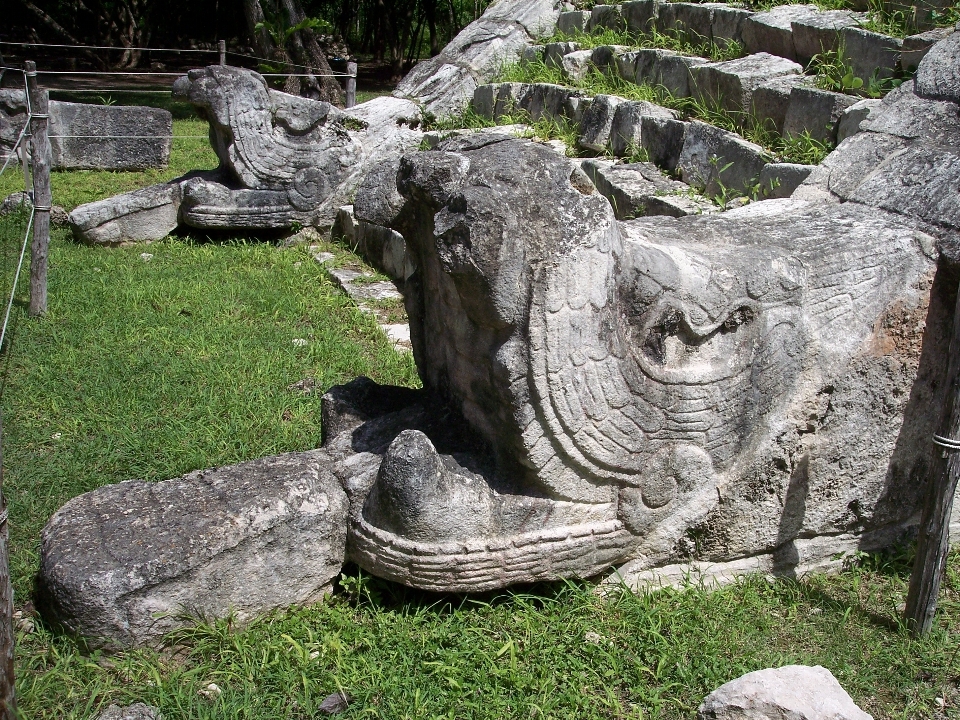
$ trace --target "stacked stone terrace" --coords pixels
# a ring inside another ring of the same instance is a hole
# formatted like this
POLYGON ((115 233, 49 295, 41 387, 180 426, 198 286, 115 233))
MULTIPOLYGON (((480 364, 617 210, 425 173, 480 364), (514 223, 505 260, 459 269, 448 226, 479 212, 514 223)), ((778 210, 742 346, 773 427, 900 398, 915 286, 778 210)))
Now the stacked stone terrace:
MULTIPOLYGON (((610 29, 639 35, 652 31, 676 36, 698 45, 740 43, 748 55, 719 63, 665 49, 607 45, 582 50, 576 42, 555 42, 528 48, 521 59, 559 69, 572 85, 592 71, 614 74, 631 83, 660 87, 676 98, 690 98, 739 117, 754 116, 758 122, 784 136, 804 135, 831 146, 860 131, 860 124, 881 101, 817 88, 813 77, 804 71, 816 54, 839 51, 865 87, 912 71, 933 43, 951 33, 953 28, 938 28, 903 40, 862 29, 865 14, 846 10, 821 11, 812 5, 783 5, 764 12, 753 12, 719 3, 669 3, 658 0, 637 0, 619 5, 599 5, 590 10, 564 12, 559 16, 558 31, 568 36, 610 29)), ((764 148, 736 134, 699 121, 682 121, 676 112, 652 103, 608 95, 589 96, 584 91, 556 84, 508 82, 477 87, 472 106, 479 115, 496 120, 523 110, 534 122, 543 118, 564 119, 578 125, 580 150, 623 158, 640 153, 653 163, 623 165, 600 159, 585 160, 582 167, 614 207, 619 218, 661 214, 676 216, 713 211, 718 208, 693 191, 727 200, 730 196, 789 197, 814 166, 779 162, 764 148), (666 178, 660 171, 682 178, 683 183, 666 178)))

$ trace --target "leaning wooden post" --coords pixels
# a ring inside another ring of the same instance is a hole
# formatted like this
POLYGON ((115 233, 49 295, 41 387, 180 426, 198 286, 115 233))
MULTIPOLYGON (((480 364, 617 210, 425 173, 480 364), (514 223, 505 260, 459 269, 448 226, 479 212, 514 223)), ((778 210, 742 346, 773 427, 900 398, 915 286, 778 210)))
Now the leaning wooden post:
MULTIPOLYGON (((7 508, 3 492, 2 445, 0 443, 0 720, 15 720, 17 716, 15 690, 14 658, 15 640, 13 621, 13 593, 9 567, 7 508)), ((0 437, 2 437, 2 420, 0 420, 0 437)))
POLYGON ((356 62, 350 61, 347 65, 346 94, 346 108, 350 108, 356 106, 356 82, 358 67, 356 62))
POLYGON ((960 288, 954 312, 952 338, 949 349, 948 369, 944 389, 937 432, 933 437, 933 446, 927 490, 919 531, 916 556, 909 587, 905 613, 906 623, 915 636, 925 634, 931 627, 937 605, 937 599, 949 548, 949 525, 954 497, 960 476, 960 288))
POLYGON ((219 66, 226 66, 226 49, 225 40, 218 40, 219 56, 219 66))
POLYGON ((37 88, 36 64, 28 60, 25 64, 31 112, 32 150, 34 201, 33 239, 31 246, 31 270, 29 315, 34 316, 45 314, 47 308, 47 273, 51 201, 50 173, 51 151, 47 130, 48 126, 48 93, 37 88))

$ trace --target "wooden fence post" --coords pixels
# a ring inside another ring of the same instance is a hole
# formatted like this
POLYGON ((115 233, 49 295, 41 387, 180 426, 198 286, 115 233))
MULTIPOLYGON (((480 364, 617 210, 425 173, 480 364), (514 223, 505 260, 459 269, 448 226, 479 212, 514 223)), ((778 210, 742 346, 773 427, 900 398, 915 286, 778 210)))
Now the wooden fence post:
POLYGON ((356 82, 358 67, 356 62, 350 61, 347 65, 346 94, 346 108, 353 108, 356 104, 356 82))
POLYGON ((225 40, 218 40, 219 56, 219 66, 226 66, 226 49, 225 40))
POLYGON ((48 136, 48 91, 38 89, 37 82, 36 64, 32 61, 26 61, 27 84, 32 115, 31 119, 34 204, 33 238, 31 246, 30 316, 43 315, 47 309, 47 273, 51 201, 50 175, 51 151, 48 136))
MULTIPOLYGON (((3 491, 2 444, 0 444, 0 720, 17 720, 15 689, 14 654, 15 642, 13 615, 13 593, 9 567, 7 509, 6 500, 3 491)), ((2 437, 2 419, 0 419, 0 437, 2 437)))
POLYGON ((919 531, 915 562, 911 577, 905 611, 905 621, 915 637, 929 632, 935 614, 940 586, 949 547, 949 525, 954 497, 960 476, 960 373, 960 289, 958 289, 949 354, 947 375, 943 390, 939 422, 934 437, 927 489, 919 531))

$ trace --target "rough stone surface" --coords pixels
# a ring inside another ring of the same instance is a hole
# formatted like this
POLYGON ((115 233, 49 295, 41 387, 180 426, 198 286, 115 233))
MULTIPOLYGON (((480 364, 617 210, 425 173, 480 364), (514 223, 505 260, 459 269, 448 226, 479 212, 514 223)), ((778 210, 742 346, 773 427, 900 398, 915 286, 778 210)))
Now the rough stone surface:
POLYGON ((420 62, 401 82, 394 91, 395 96, 415 101, 427 111, 437 116, 456 115, 464 110, 472 98, 475 88, 490 81, 506 61, 517 58, 524 47, 533 44, 538 36, 551 35, 559 15, 552 0, 500 0, 491 5, 480 18, 467 26, 435 57, 420 62))
POLYGON ((578 142, 582 147, 602 153, 610 142, 610 135, 616 110, 625 100, 617 96, 601 95, 596 95, 593 99, 583 118, 581 126, 581 132, 578 142))
POLYGON ((687 127, 687 123, 678 120, 649 116, 645 116, 641 121, 641 147, 647 154, 650 161, 659 167, 671 173, 676 170, 684 143, 687 127))
POLYGON ((181 179, 148 187, 77 207, 67 216, 75 238, 84 244, 114 246, 129 242, 141 242, 159 240, 174 231, 179 226, 179 209, 182 198, 181 179))
POLYGON ((750 54, 764 52, 791 60, 798 60, 793 38, 792 22, 816 15, 819 11, 815 5, 782 5, 771 8, 769 11, 756 13, 745 19, 741 31, 743 43, 750 54))
POLYGON ((659 0, 632 0, 621 4, 621 12, 628 30, 635 33, 645 33, 649 32, 656 18, 659 4, 659 0))
POLYGON ((693 69, 708 62, 704 59, 696 57, 662 53, 656 66, 655 84, 664 86, 674 97, 690 97, 693 83, 691 77, 693 69))
POLYGON ((581 166, 601 194, 609 200, 618 221, 647 215, 666 214, 676 216, 662 203, 658 202, 660 197, 668 195, 688 195, 693 190, 684 183, 668 178, 655 166, 650 163, 621 164, 599 159, 583 160, 581 166))
POLYGON ((50 141, 53 169, 138 170, 167 167, 173 132, 171 112, 162 109, 134 106, 107 106, 51 101, 49 105, 49 119, 48 134, 50 141))
POLYGON ((717 45, 722 47, 731 42, 742 42, 742 32, 745 21, 755 13, 749 11, 729 6, 722 3, 712 3, 713 12, 711 28, 712 40, 717 45))
POLYGON ((678 165, 683 181, 702 190, 709 196, 722 195, 727 191, 744 194, 758 181, 761 170, 766 163, 766 154, 762 147, 747 141, 738 135, 699 121, 693 121, 688 124, 678 165))
POLYGON ((797 60, 805 65, 816 55, 826 51, 837 50, 842 39, 842 31, 846 28, 858 27, 858 22, 864 16, 848 10, 827 10, 790 21, 797 60))
POLYGON ((743 112, 751 109, 753 92, 759 86, 777 77, 799 75, 804 70, 801 66, 792 61, 765 53, 758 53, 742 58, 723 62, 703 64, 690 69, 692 77, 691 85, 692 93, 697 95, 710 105, 715 105, 734 112, 743 112))
POLYGON ((702 44, 711 42, 714 13, 713 4, 709 3, 702 3, 671 2, 662 4, 659 11, 657 22, 657 28, 660 32, 674 34, 694 44, 702 44))
POLYGON ((904 38, 901 50, 901 67, 908 72, 912 72, 916 70, 920 62, 934 44, 944 39, 949 35, 954 32, 953 28, 948 27, 944 28, 938 28, 904 38))
POLYGON ((871 716, 857 706, 829 670, 819 666, 793 665, 751 672, 722 686, 707 696, 697 712, 697 720, 765 720, 769 718, 789 718, 793 720, 872 720, 871 716))
POLYGON ((154 641, 185 622, 182 612, 205 618, 223 617, 234 610, 240 620, 273 608, 316 600, 324 594, 343 563, 348 501, 322 450, 282 455, 218 469, 200 471, 160 483, 133 481, 107 486, 72 499, 53 516, 42 533, 39 602, 46 617, 95 643, 118 647, 154 641))
POLYGON ((565 41, 561 42, 547 43, 544 47, 544 63, 549 67, 562 67, 562 61, 565 56, 569 54, 580 50, 579 44, 574 42, 565 41))
POLYGON ((858 102, 858 98, 849 95, 801 86, 792 88, 782 131, 785 136, 798 136, 807 131, 815 140, 836 141, 839 121, 845 110, 858 102))
MULTIPOLYGON (((24 128, 27 118, 27 104, 23 89, 7 88, 0 90, 0 166, 7 162, 24 128)), ((10 158, 8 167, 18 165, 17 158, 10 158)))
POLYGON ((102 712, 95 716, 94 720, 162 720, 162 716, 160 712, 157 708, 141 703, 137 703, 123 707, 112 704, 102 712))
POLYGON ((590 11, 576 10, 577 11, 561 12, 557 21, 557 28, 559 32, 569 35, 580 32, 585 32, 589 24, 590 15, 590 11))
POLYGON ((870 117, 873 111, 879 108, 882 104, 881 99, 863 99, 853 104, 846 108, 840 118, 837 129, 837 143, 841 142, 847 138, 859 132, 861 127, 861 123, 870 117))
MULTIPOLYGON (((28 211, 33 208, 32 194, 24 191, 18 191, 10 194, 0 202, 0 216, 2 216, 19 211, 22 209, 28 211)), ((65 227, 69 225, 69 221, 68 214, 63 207, 56 205, 52 205, 50 212, 50 225, 57 227, 65 227)))
POLYGON ((901 57, 902 40, 878 33, 866 31, 858 27, 845 27, 841 34, 845 51, 855 76, 860 77, 866 85, 872 79, 883 80, 895 76, 901 57))
POLYGON ((770 124, 775 128, 777 132, 782 134, 784 123, 789 106, 791 93, 794 87, 810 84, 806 75, 787 75, 762 83, 754 89, 751 98, 751 111, 757 119, 770 124))
POLYGON ((628 101, 616 106, 610 132, 610 148, 614 155, 622 157, 642 148, 642 134, 643 118, 648 117, 667 119, 676 119, 676 113, 653 103, 641 101, 628 101))
POLYGON ((815 166, 790 163, 771 163, 764 166, 759 175, 760 189, 763 198, 786 198, 791 196, 796 189, 808 178, 815 166))
POLYGON ((562 57, 559 67, 563 70, 565 78, 570 82, 577 82, 583 79, 588 74, 591 69, 593 62, 594 51, 590 50, 583 50, 569 53, 562 57))
POLYGON ((626 25, 619 5, 595 5, 591 11, 588 29, 592 31, 599 29, 603 29, 620 30, 625 29, 626 25))
POLYGON ((960 32, 956 32, 933 46, 919 64, 916 75, 916 91, 919 96, 933 100, 945 100, 960 104, 960 32))

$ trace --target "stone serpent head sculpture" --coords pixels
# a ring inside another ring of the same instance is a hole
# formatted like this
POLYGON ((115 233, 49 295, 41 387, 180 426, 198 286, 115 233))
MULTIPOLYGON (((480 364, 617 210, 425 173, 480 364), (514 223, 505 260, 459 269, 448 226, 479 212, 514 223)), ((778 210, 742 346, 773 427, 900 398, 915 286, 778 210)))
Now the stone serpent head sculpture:
MULTIPOLYGON (((355 559, 374 573, 429 589, 477 590, 528 580, 593 573, 618 562, 640 558, 654 564, 685 556, 707 519, 723 512, 774 549, 779 541, 776 512, 748 529, 756 505, 728 502, 763 477, 780 503, 806 448, 797 427, 806 427, 809 409, 836 390, 852 361, 863 354, 879 318, 907 284, 915 288, 932 267, 913 228, 859 209, 785 201, 763 203, 718 217, 650 218, 621 223, 578 168, 541 144, 490 136, 447 141, 439 150, 404 157, 396 184, 406 203, 393 225, 406 239, 418 266, 406 292, 415 352, 425 387, 445 398, 488 443, 499 470, 485 477, 434 451, 428 439, 415 431, 402 432, 387 451, 367 500, 352 522, 351 543, 355 559)), ((860 430, 888 444, 889 430, 865 424, 860 430)), ((825 446, 843 442, 848 428, 817 438, 825 446)), ((841 524, 847 497, 828 509, 841 524)))

